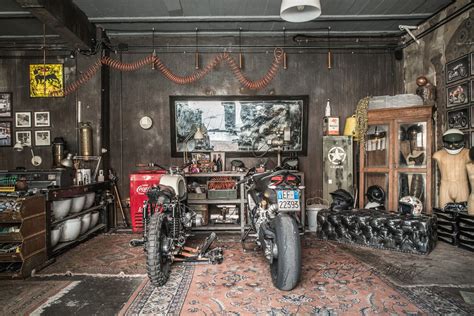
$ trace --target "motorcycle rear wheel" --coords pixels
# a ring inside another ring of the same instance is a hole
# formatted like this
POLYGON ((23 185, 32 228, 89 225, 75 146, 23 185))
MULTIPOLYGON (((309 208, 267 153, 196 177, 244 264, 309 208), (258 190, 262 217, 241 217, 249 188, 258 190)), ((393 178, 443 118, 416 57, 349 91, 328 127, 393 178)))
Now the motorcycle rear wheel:
POLYGON ((146 255, 146 262, 147 274, 151 283, 156 287, 163 286, 167 281, 169 277, 171 268, 171 260, 163 253, 162 249, 163 243, 168 236, 167 221, 165 214, 161 213, 154 213, 150 220, 149 228, 147 236, 146 255))
POLYGON ((287 214, 280 214, 275 219, 274 225, 276 238, 276 242, 278 250, 278 254, 277 258, 274 258, 271 267, 271 275, 274 286, 280 290, 289 291, 296 287, 300 279, 301 273, 301 245, 298 227, 295 218, 287 214))

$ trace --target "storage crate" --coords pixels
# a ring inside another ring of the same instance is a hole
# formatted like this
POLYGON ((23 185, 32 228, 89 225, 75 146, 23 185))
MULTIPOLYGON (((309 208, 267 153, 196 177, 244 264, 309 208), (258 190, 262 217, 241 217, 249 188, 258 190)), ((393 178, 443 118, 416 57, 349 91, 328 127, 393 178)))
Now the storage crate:
POLYGON ((202 200, 206 199, 206 193, 196 193, 190 192, 192 193, 188 193, 188 199, 191 200, 202 200))
POLYGON ((209 190, 207 194, 208 195, 208 199, 218 200, 237 199, 237 190, 209 190))
POLYGON ((209 224, 209 212, 208 205, 206 204, 191 204, 190 203, 189 208, 196 212, 196 214, 201 214, 203 220, 202 225, 205 226, 209 224))

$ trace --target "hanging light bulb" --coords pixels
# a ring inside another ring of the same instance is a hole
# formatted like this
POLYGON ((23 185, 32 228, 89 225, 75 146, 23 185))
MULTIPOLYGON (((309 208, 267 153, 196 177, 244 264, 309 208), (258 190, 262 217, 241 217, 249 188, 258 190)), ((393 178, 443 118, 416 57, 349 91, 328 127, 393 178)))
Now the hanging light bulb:
POLYGON ((330 42, 330 33, 331 27, 328 27, 328 45, 327 62, 327 67, 328 69, 332 69, 332 58, 330 42))
MULTIPOLYGON (((156 57, 156 53, 154 39, 154 35, 155 29, 153 26, 152 31, 152 45, 153 49, 152 56, 155 57, 156 57)), ((155 58, 153 58, 152 65, 152 70, 155 70, 155 58)))
POLYGON ((198 70, 200 68, 199 61, 198 43, 198 28, 196 28, 195 31, 195 41, 196 45, 195 58, 195 69, 198 70))
POLYGON ((286 70, 287 70, 287 54, 285 49, 286 47, 286 29, 287 28, 283 27, 283 69, 286 70))
POLYGON ((243 67, 243 57, 241 43, 241 33, 242 29, 240 26, 239 31, 239 68, 242 69, 243 67))

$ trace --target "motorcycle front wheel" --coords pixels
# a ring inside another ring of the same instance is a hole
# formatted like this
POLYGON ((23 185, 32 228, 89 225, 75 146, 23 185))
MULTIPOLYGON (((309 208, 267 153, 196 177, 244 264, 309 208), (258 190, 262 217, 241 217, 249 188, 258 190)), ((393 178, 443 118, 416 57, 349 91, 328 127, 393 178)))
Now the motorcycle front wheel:
POLYGON ((280 290, 289 291, 296 287, 300 279, 302 262, 301 261, 301 245, 299 232, 297 223, 295 218, 287 214, 280 214, 275 218, 274 222, 277 250, 278 252, 277 257, 273 259, 271 266, 271 275, 274 286, 280 290))
POLYGON ((168 235, 167 219, 164 213, 154 213, 150 220, 147 237, 146 252, 146 263, 147 273, 151 283, 155 286, 161 286, 165 284, 169 278, 171 266, 171 260, 163 252, 163 246, 166 242, 168 235))

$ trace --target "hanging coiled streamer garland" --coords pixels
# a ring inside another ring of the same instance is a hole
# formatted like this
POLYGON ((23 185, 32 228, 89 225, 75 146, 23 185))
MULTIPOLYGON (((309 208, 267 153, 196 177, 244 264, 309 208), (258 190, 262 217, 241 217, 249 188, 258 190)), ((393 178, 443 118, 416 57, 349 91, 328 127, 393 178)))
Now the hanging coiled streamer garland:
POLYGON ((226 52, 219 54, 202 69, 197 70, 190 75, 184 76, 180 76, 175 74, 162 62, 160 58, 153 54, 135 62, 131 63, 124 63, 106 56, 99 59, 74 82, 65 87, 64 96, 71 94, 88 81, 94 76, 103 64, 120 71, 135 71, 147 65, 153 64, 155 69, 159 71, 169 80, 177 84, 189 84, 201 79, 217 66, 223 61, 228 65, 233 74, 242 86, 250 90, 260 90, 264 88, 274 79, 283 60, 283 49, 277 47, 274 51, 273 61, 268 71, 261 79, 253 81, 249 79, 245 76, 232 56, 226 52))

